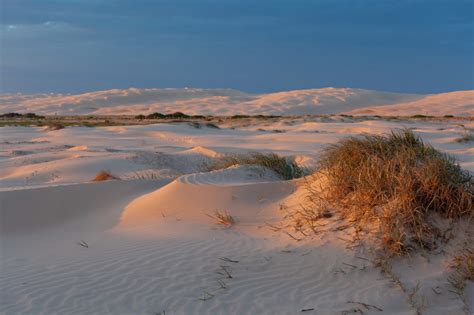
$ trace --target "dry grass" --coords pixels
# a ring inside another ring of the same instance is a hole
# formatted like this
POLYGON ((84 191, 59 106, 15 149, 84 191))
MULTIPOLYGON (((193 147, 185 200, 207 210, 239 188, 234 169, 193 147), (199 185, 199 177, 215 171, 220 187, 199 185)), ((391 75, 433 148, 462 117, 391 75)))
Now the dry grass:
POLYGON ((208 167, 209 171, 214 170, 222 169, 237 165, 257 165, 268 168, 272 170, 285 180, 302 177, 304 173, 303 169, 297 165, 294 161, 276 154, 272 153, 265 154, 261 153, 256 153, 248 155, 235 155, 222 157, 213 164, 208 167))
POLYGON ((235 219, 226 211, 221 212, 218 210, 217 210, 213 213, 215 214, 209 215, 208 213, 208 216, 214 219, 216 224, 221 225, 227 228, 228 228, 232 227, 235 223, 235 219))
POLYGON ((458 292, 463 292, 467 281, 474 281, 474 249, 465 247, 458 253, 453 257, 451 265, 453 272, 448 279, 451 284, 456 290, 458 292))
POLYGON ((113 175, 108 171, 104 170, 98 172, 92 181, 97 182, 111 180, 119 180, 120 178, 113 175))
POLYGON ((456 254, 452 258, 450 266, 453 271, 448 277, 448 281, 454 289, 453 292, 458 295, 458 296, 464 304, 463 309, 466 314, 473 314, 470 307, 469 298, 466 292, 465 288, 468 281, 474 281, 474 248, 472 244, 472 240, 468 240, 456 254))
POLYGON ((360 138, 348 138, 326 148, 321 157, 319 168, 310 184, 323 182, 325 184, 318 187, 311 185, 310 197, 315 205, 318 200, 320 207, 336 207, 340 214, 354 224, 356 231, 369 233, 376 236, 381 249, 392 255, 407 253, 409 249, 420 247, 426 249, 433 249, 441 234, 432 218, 438 215, 447 219, 473 218, 474 182, 472 176, 461 168, 451 157, 438 151, 407 130, 385 136, 367 135, 360 138))
POLYGON ((459 143, 472 142, 474 141, 474 133, 469 133, 459 138, 455 139, 455 141, 459 143))

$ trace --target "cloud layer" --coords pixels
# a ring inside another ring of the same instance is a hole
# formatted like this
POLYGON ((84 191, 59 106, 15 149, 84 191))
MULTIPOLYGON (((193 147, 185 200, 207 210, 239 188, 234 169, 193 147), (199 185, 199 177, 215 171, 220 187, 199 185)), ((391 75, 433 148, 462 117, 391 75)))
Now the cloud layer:
POLYGON ((282 0, 273 1, 225 0, 130 1, 120 0, 103 1, 95 0, 3 0, 1 6, 2 13, 0 37, 2 48, 0 63, 2 72, 0 88, 4 92, 73 92, 134 86, 147 87, 182 87, 187 86, 210 87, 231 87, 252 92, 270 91, 330 86, 354 86, 374 89, 413 92, 429 92, 472 88, 474 84, 473 73, 473 5, 471 1, 457 0, 408 1, 282 0))

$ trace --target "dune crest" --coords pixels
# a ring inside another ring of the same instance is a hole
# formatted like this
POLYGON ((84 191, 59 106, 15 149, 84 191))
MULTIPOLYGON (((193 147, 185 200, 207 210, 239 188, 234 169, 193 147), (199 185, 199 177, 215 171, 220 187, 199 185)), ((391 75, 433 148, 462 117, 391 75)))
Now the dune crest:
POLYGON ((296 90, 261 94, 247 93, 231 89, 167 88, 150 88, 146 89, 131 88, 122 90, 116 89, 76 94, 0 94, 0 112, 32 112, 45 115, 87 115, 91 114, 110 115, 125 115, 148 114, 154 112, 170 113, 179 111, 195 115, 234 115, 238 114, 265 115, 306 115, 351 113, 356 114, 391 115, 412 115, 416 114, 433 115, 473 115, 474 91, 470 90, 428 95, 397 93, 348 88, 328 88, 296 90))
MULTIPOLYGON (((240 220, 255 222, 256 217, 262 216, 262 211, 279 200, 294 192, 293 183, 280 181, 277 175, 271 171, 253 166, 241 166, 204 173, 195 173, 181 176, 171 183, 153 192, 138 198, 130 203, 125 209, 122 214, 119 227, 125 227, 155 222, 167 217, 171 217, 179 220, 183 219, 190 220, 204 224, 212 224, 212 220, 207 216, 218 210, 225 210, 236 214, 240 220), (255 205, 259 206, 260 211, 255 212, 255 205)), ((272 214, 275 210, 269 210, 272 214)), ((260 218, 260 223, 264 222, 260 218)))

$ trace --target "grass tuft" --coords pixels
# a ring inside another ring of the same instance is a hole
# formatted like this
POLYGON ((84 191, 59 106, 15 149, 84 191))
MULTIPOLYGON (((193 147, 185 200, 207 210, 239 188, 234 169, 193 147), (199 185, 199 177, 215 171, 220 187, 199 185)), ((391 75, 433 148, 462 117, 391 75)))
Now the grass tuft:
POLYGON ((319 164, 319 170, 315 175, 319 183, 324 182, 319 188, 311 191, 312 195, 339 210, 342 216, 354 223, 356 230, 376 234, 382 249, 391 255, 404 254, 414 247, 433 249, 440 232, 432 218, 436 215, 450 219, 458 219, 462 217, 472 218, 474 214, 474 182, 472 177, 467 171, 463 171, 453 158, 438 151, 425 143, 411 131, 405 130, 387 135, 366 135, 360 138, 352 137, 330 146, 323 151, 319 164))
POLYGON ((455 141, 459 143, 472 142, 474 141, 474 133, 468 133, 470 134, 466 134, 459 138, 455 139, 455 141))
POLYGON ((237 165, 257 165, 268 168, 272 170, 285 180, 302 177, 304 173, 303 169, 297 165, 297 163, 289 159, 273 153, 266 154, 260 153, 256 153, 248 155, 235 155, 222 157, 213 164, 207 168, 210 170, 215 170, 222 169, 237 165))
POLYGON ((474 280, 474 248, 471 240, 465 244, 462 248, 453 258, 450 266, 453 271, 448 277, 448 281, 454 289, 454 291, 462 301, 464 305, 463 309, 466 314, 472 314, 469 301, 469 296, 466 290, 466 285, 468 281, 473 282, 474 280))
POLYGON ((448 280, 453 287, 459 292, 463 292, 465 288, 467 281, 474 281, 474 249, 466 247, 454 256, 452 260, 451 267, 454 271, 450 276, 448 280))
POLYGON ((217 210, 213 213, 215 214, 209 215, 208 213, 208 216, 214 219, 215 219, 215 223, 223 226, 227 228, 228 228, 232 227, 235 223, 235 219, 226 211, 221 212, 217 210))
POLYGON ((98 172, 92 181, 97 182, 111 180, 119 180, 120 178, 113 175, 108 171, 104 170, 98 172))
POLYGON ((47 130, 50 131, 54 131, 64 129, 65 127, 64 125, 58 122, 52 122, 54 123, 49 123, 47 126, 47 130))

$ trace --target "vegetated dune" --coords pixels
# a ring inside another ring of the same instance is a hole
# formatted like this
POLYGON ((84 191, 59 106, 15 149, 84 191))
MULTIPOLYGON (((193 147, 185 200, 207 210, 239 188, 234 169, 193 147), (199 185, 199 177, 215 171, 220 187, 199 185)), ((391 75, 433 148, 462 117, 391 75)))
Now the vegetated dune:
POLYGON ((370 251, 350 243, 351 229, 344 228, 345 222, 333 217, 320 220, 322 233, 304 235, 296 230, 276 231, 281 223, 289 219, 287 209, 298 209, 305 200, 307 178, 284 180, 274 171, 253 165, 236 165, 208 172, 212 163, 226 157, 259 152, 294 158, 298 165, 311 168, 325 146, 344 138, 366 132, 381 134, 400 128, 411 128, 438 149, 456 157, 464 169, 474 172, 474 152, 470 143, 454 141, 474 127, 474 122, 447 119, 442 121, 354 120, 349 117, 333 117, 322 119, 291 118, 274 122, 264 121, 238 126, 220 125, 220 129, 203 128, 197 129, 185 123, 114 127, 67 127, 52 133, 38 127, 2 127, 0 135, 0 284, 0 314, 298 314, 302 312, 329 315, 362 311, 369 314, 414 314, 417 303, 424 304, 423 314, 461 314, 466 305, 471 307, 474 285, 466 283, 467 302, 455 294, 447 278, 451 273, 448 255, 444 252, 413 254, 409 260, 393 261, 392 279, 373 265, 370 251), (216 223, 216 213, 228 213, 236 222, 231 227, 216 223), (94 176, 105 169, 121 180, 93 182, 94 176), (285 129, 283 133, 273 133, 272 129, 285 129))

